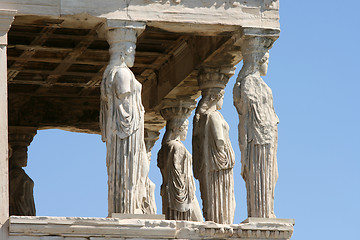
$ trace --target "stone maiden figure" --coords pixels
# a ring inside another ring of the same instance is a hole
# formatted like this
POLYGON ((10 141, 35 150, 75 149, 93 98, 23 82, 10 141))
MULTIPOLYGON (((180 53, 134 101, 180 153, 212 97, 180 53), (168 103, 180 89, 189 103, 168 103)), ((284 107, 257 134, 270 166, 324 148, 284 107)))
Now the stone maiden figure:
POLYGON ((232 224, 234 219, 235 205, 233 170, 235 162, 235 158, 229 137, 229 127, 221 114, 218 110, 222 107, 224 92, 221 88, 207 88, 202 90, 202 98, 199 103, 194 117, 193 130, 193 144, 194 176, 199 180, 200 184, 201 195, 203 203, 203 213, 206 221, 212 221, 223 224, 232 224))
POLYGON ((274 209, 274 194, 275 186, 278 176, 276 152, 277 152, 277 126, 279 120, 274 110, 272 91, 263 80, 260 76, 265 76, 267 72, 269 54, 268 48, 262 47, 264 43, 260 38, 255 38, 249 40, 246 50, 243 54, 244 60, 244 65, 239 74, 233 91, 234 103, 239 115, 239 144, 241 152, 241 159, 242 167, 241 174, 246 183, 247 197, 248 217, 271 218, 275 218, 274 209))
POLYGON ((162 142, 162 146, 158 154, 158 167, 160 168, 163 178, 163 183, 161 187, 162 205, 163 212, 167 220, 178 220, 199 221, 203 221, 200 207, 195 194, 195 184, 192 171, 192 157, 182 142, 186 139, 188 127, 188 120, 174 118, 167 121, 166 131, 162 142))
POLYGON ((129 68, 134 65, 136 35, 128 33, 129 29, 124 29, 119 32, 109 32, 110 39, 115 39, 116 42, 110 42, 110 61, 104 73, 101 85, 101 99, 100 122, 102 137, 102 141, 106 142, 107 152, 106 160, 108 175, 108 189, 109 187, 108 205, 109 217, 113 213, 146 213, 144 209, 144 202, 146 202, 148 197, 146 185, 149 168, 144 140, 144 109, 141 100, 141 93, 142 85, 136 80, 134 75, 129 68), (111 36, 111 34, 122 36, 121 37, 111 36))
POLYGON ((35 216, 36 214, 35 204, 33 194, 34 181, 26 174, 22 167, 27 167, 27 146, 17 146, 11 147, 9 144, 9 191, 10 189, 9 198, 10 205, 9 210, 9 214, 19 216, 35 216))

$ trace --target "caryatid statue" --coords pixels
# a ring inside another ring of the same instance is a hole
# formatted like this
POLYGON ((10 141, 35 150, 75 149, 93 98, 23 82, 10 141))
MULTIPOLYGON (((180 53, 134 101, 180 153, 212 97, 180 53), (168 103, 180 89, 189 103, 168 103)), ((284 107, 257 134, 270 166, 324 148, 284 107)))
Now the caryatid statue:
POLYGON ((233 91, 234 103, 239 115, 239 123, 238 127, 239 135, 239 144, 241 152, 241 159, 242 167, 241 174, 246 183, 247 195, 247 199, 248 217, 271 218, 275 218, 274 209, 274 195, 275 185, 278 177, 277 160, 276 154, 278 137, 277 128, 279 121, 274 109, 272 91, 260 76, 266 76, 269 56, 269 49, 272 43, 271 39, 264 37, 249 37, 244 40, 242 47, 242 53, 244 61, 243 66, 239 74, 233 91))
POLYGON ((163 138, 161 148, 158 154, 158 166, 162 172, 163 182, 161 187, 162 205, 162 210, 167 220, 178 220, 199 221, 203 221, 200 207, 195 194, 195 184, 192 169, 192 157, 182 142, 186 139, 189 121, 187 119, 196 105, 196 101, 195 100, 184 102, 180 100, 168 100, 164 107, 160 112, 161 114, 167 122, 166 127, 166 131, 163 138))
POLYGON ((113 20, 115 22, 109 22, 107 32, 107 40, 110 46, 110 61, 103 75, 103 79, 101 85, 101 98, 100 121, 102 140, 106 143, 107 151, 106 160, 108 176, 108 207, 109 217, 113 213, 125 213, 130 214, 147 212, 143 202, 149 202, 146 184, 148 176, 149 166, 144 140, 144 108, 142 104, 141 97, 142 85, 136 79, 130 68, 134 65, 136 41, 138 33, 144 29, 144 24, 139 27, 133 24, 129 25, 125 22, 113 20))
POLYGON ((9 126, 9 188, 10 192, 9 196, 10 204, 9 211, 10 215, 23 216, 35 216, 36 212, 34 198, 33 193, 34 183, 32 179, 27 175, 23 168, 27 166, 28 154, 27 155, 28 147, 37 131, 36 128, 28 127, 15 127, 9 126))
MULTIPOLYGON (((157 209, 155 199, 155 189, 156 187, 154 183, 148 178, 147 177, 146 184, 147 196, 146 201, 143 202, 143 207, 144 213, 149 214, 156 214, 157 209)), ((151 158, 151 151, 156 142, 159 138, 160 133, 159 131, 155 131, 148 129, 145 128, 144 133, 145 146, 146 148, 147 156, 150 166, 151 158)))
POLYGON ((203 213, 206 221, 212 221, 223 224, 232 224, 234 219, 235 205, 233 170, 235 162, 235 155, 229 137, 229 126, 219 111, 222 106, 224 94, 224 89, 230 77, 220 72, 208 72, 205 70, 199 74, 198 81, 202 96, 195 113, 193 124, 193 148, 194 174, 200 183, 200 188, 203 205, 203 213))

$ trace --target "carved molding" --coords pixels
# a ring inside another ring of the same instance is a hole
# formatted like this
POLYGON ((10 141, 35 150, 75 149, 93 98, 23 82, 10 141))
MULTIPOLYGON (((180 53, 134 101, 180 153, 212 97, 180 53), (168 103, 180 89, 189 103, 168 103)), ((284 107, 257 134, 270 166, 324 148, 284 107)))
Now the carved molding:
POLYGON ((24 146, 28 147, 31 143, 33 139, 37 132, 37 128, 33 127, 13 126, 9 126, 9 131, 8 129, 9 137, 9 142, 12 146, 16 145, 20 146, 24 146))
MULTIPOLYGON (((240 46, 242 55, 246 48, 248 47, 244 46, 244 45, 247 40, 256 37, 261 37, 264 39, 261 41, 267 41, 267 43, 262 44, 265 45, 270 49, 275 41, 279 38, 280 34, 280 30, 278 29, 266 28, 265 28, 243 27, 245 28, 241 28, 239 32, 233 36, 233 44, 236 46, 240 46)), ((258 45, 259 48, 262 45, 258 45)))
POLYGON ((231 67, 233 68, 221 68, 217 69, 211 68, 206 68, 202 69, 199 71, 198 80, 198 84, 200 89, 215 88, 219 88, 224 89, 230 78, 235 72, 235 67, 231 67))
POLYGON ((128 21, 113 19, 107 19, 105 24, 97 31, 100 38, 101 37, 106 37, 108 42, 110 45, 114 43, 127 41, 136 43, 137 37, 138 36, 144 31, 146 27, 146 22, 128 21), (135 34, 131 34, 132 31, 135 31, 135 34), (121 30, 119 31, 113 31, 115 30, 121 30))
POLYGON ((160 106, 160 113, 164 119, 168 121, 172 119, 186 119, 190 116, 192 111, 195 109, 196 105, 196 100, 194 100, 189 98, 187 99, 165 99, 160 106))

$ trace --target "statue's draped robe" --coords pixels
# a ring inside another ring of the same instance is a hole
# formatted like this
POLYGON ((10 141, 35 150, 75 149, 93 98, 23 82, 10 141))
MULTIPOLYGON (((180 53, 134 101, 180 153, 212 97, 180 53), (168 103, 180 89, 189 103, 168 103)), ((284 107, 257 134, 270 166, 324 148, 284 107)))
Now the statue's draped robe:
POLYGON ((277 146, 277 125, 279 121, 274 109, 272 91, 262 79, 260 76, 252 75, 246 77, 241 81, 240 88, 240 99, 236 100, 237 108, 239 112, 239 141, 241 152, 242 176, 246 182, 248 209, 248 217, 270 218, 275 217, 274 210, 274 195, 275 185, 278 177, 277 160, 276 156, 277 146))
POLYGON ((155 185, 148 177, 145 184, 147 194, 146 197, 146 199, 143 199, 142 203, 142 207, 141 207, 144 214, 156 214, 157 211, 156 206, 155 198, 155 194, 154 194, 156 186, 155 185))
POLYGON ((192 157, 185 147, 180 141, 170 140, 163 144, 158 154, 158 166, 161 170, 163 178, 163 183, 161 187, 161 192, 163 207, 163 213, 166 217, 166 219, 173 220, 183 220, 202 221, 201 213, 197 215, 196 210, 199 209, 197 200, 195 194, 195 184, 192 172, 192 157))
POLYGON ((141 207, 143 200, 141 196, 146 196, 146 189, 140 181, 141 176, 142 166, 147 160, 144 138, 144 109, 141 100, 141 85, 135 78, 132 72, 127 67, 115 66, 104 77, 101 88, 101 102, 100 123, 102 134, 102 140, 106 142, 107 152, 106 161, 108 173, 108 185, 109 191, 108 201, 109 215, 112 213, 141 213, 141 207), (128 71, 127 74, 132 76, 128 79, 122 79, 118 76, 123 71, 128 71), (130 89, 124 87, 124 81, 130 81, 129 85, 130 89))
POLYGON ((28 176, 22 168, 14 168, 10 170, 9 175, 10 195, 9 193, 10 206, 9 210, 11 215, 22 216, 35 216, 36 214, 33 192, 34 183, 32 179, 28 176))
POLYGON ((214 111, 210 113, 201 114, 196 129, 194 129, 193 143, 194 175, 199 180, 202 200, 203 204, 203 213, 206 221, 212 221, 224 224, 232 224, 234 219, 235 205, 236 207, 234 191, 233 169, 235 162, 235 156, 229 138, 229 127, 220 112, 214 111), (222 139, 225 142, 223 151, 217 144, 216 139, 222 139))

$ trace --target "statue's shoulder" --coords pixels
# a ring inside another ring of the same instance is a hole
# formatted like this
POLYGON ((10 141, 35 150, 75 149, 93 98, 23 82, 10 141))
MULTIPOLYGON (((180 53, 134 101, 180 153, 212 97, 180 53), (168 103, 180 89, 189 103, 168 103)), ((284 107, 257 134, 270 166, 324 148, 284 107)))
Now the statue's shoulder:
POLYGON ((261 78, 261 77, 254 75, 249 75, 245 77, 242 81, 241 87, 245 89, 248 88, 255 87, 257 84, 258 86, 259 78, 261 78))
POLYGON ((117 66, 113 68, 110 73, 113 76, 111 77, 115 77, 121 80, 128 80, 133 78, 133 75, 130 69, 126 67, 121 66, 117 66))
POLYGON ((15 176, 21 176, 25 174, 26 174, 24 170, 21 168, 14 168, 10 170, 10 177, 15 176))
POLYGON ((208 118, 211 120, 216 121, 218 121, 222 119, 222 116, 220 112, 216 110, 217 111, 213 111, 208 114, 208 118))
MULTIPOLYGON (((213 112, 207 112, 209 111, 202 113, 200 116, 200 121, 199 119, 200 124, 199 128, 202 129, 203 129, 209 126, 209 122, 213 120, 212 118, 213 116, 213 112)), ((201 130, 202 134, 203 133, 205 132, 201 130)))
POLYGON ((243 97, 244 98, 257 98, 258 96, 258 91, 261 89, 264 82, 260 76, 252 75, 250 75, 245 78, 244 79, 241 85, 241 94, 243 97))
POLYGON ((175 150, 175 151, 180 149, 184 147, 184 145, 180 142, 175 140, 171 140, 167 142, 166 145, 173 150, 175 150))
POLYGON ((173 154, 178 156, 182 156, 182 155, 186 154, 187 150, 183 143, 180 141, 172 140, 166 143, 166 145, 167 145, 165 149, 166 149, 168 153, 173 154))
POLYGON ((10 174, 9 178, 10 180, 17 179, 22 179, 24 182, 32 184, 34 183, 33 181, 26 173, 22 168, 16 168, 11 170, 10 169, 10 174))

